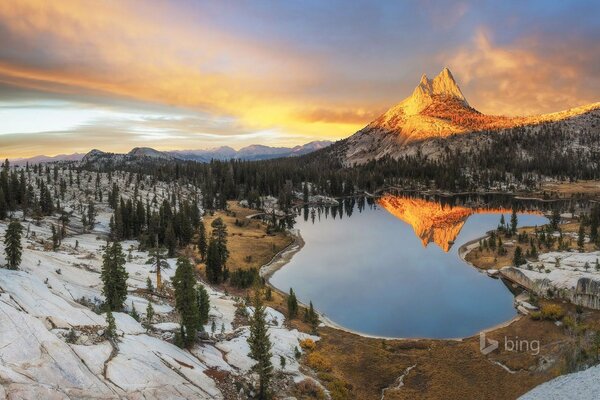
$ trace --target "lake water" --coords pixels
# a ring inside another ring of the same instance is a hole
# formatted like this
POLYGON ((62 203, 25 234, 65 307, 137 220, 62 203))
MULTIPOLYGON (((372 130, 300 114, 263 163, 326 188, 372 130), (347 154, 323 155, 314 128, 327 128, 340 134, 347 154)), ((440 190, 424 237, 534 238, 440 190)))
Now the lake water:
MULTIPOLYGON (((306 304, 311 300, 317 309, 334 322, 347 329, 370 335, 389 337, 455 338, 468 336, 509 320, 517 314, 513 304, 513 296, 501 280, 491 278, 462 261, 458 255, 458 247, 498 225, 500 218, 500 210, 473 210, 461 207, 452 208, 433 202, 392 197, 391 202, 365 206, 360 213, 356 205, 347 208, 343 214, 338 207, 332 210, 305 209, 297 219, 296 224, 305 242, 304 248, 294 256, 290 262, 271 277, 271 284, 286 292, 292 287, 301 301, 306 304)), ((543 225, 547 219, 540 215, 519 214, 519 226, 543 225)), ((506 221, 510 221, 510 212, 505 212, 506 221)))

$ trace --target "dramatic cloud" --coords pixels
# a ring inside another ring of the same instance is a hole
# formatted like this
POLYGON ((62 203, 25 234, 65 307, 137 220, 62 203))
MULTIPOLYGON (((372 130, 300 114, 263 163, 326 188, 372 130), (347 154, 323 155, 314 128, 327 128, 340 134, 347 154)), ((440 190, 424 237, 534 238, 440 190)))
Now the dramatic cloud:
POLYGON ((521 115, 551 112, 582 105, 600 100, 600 76, 586 73, 585 69, 592 63, 599 64, 600 46, 597 40, 592 40, 582 43, 563 44, 550 48, 542 46, 540 38, 532 37, 524 38, 513 44, 505 46, 494 45, 492 35, 484 29, 480 29, 471 44, 462 48, 453 55, 444 54, 439 58, 447 61, 461 81, 462 87, 472 105, 487 113, 521 115))
POLYGON ((331 2, 311 1, 267 2, 137 1, 19 0, 0 3, 0 112, 5 118, 0 124, 0 156, 50 154, 99 148, 123 152, 135 145, 151 144, 158 148, 197 148, 226 144, 238 147, 263 140, 271 144, 290 145, 317 139, 336 139, 350 135, 390 106, 409 95, 423 72, 432 75, 448 64, 471 103, 484 112, 518 114, 553 111, 598 100, 600 68, 598 5, 593 2, 561 2, 552 6, 543 1, 501 3, 482 1, 331 2))

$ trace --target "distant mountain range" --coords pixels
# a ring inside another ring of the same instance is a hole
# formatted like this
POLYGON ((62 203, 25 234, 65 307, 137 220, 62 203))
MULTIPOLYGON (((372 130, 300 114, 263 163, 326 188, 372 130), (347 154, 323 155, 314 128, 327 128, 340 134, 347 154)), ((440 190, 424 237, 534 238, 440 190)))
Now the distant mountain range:
POLYGON ((329 141, 314 141, 309 143, 292 147, 273 147, 262 145, 252 145, 236 150, 227 146, 204 150, 191 150, 171 151, 166 153, 175 158, 203 162, 207 162, 212 159, 223 160, 233 159, 246 160, 261 160, 304 155, 327 147, 333 143, 329 141))
POLYGON ((236 150, 230 147, 226 146, 211 149, 191 150, 161 151, 146 147, 136 147, 126 154, 108 153, 95 149, 85 154, 79 153, 58 155, 53 157, 41 155, 29 158, 22 158, 10 160, 13 165, 23 165, 27 163, 34 164, 61 161, 81 161, 88 162, 92 160, 112 158, 119 159, 153 158, 158 159, 173 159, 203 162, 209 162, 213 159, 218 160, 227 160, 232 159, 253 161, 304 155, 325 148, 333 143, 329 141, 314 141, 309 143, 292 147, 273 147, 261 145, 252 145, 236 150))
POLYGON ((448 68, 444 68, 440 74, 433 79, 423 76, 412 94, 350 137, 338 142, 327 150, 331 155, 335 155, 346 165, 362 164, 371 160, 389 157, 397 159, 404 156, 422 155, 437 160, 449 151, 458 150, 462 151, 478 149, 489 138, 488 134, 504 134, 519 126, 530 132, 539 132, 553 127, 573 136, 573 146, 577 145, 578 137, 581 132, 597 131, 600 126, 600 102, 555 113, 521 117, 511 117, 486 115, 473 108, 467 101, 448 68))

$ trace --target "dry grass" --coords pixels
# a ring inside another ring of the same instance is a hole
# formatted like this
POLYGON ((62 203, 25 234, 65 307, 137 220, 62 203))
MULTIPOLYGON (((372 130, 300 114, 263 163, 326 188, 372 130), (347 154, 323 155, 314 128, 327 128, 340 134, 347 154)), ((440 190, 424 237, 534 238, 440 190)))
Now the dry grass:
POLYGON ((245 217, 257 212, 254 210, 240 207, 236 202, 232 201, 228 203, 228 212, 219 211, 212 215, 208 215, 204 217, 207 233, 210 236, 212 221, 218 217, 221 217, 227 226, 228 234, 228 248, 230 252, 230 256, 227 262, 227 266, 231 272, 238 269, 259 268, 270 261, 275 254, 293 242, 292 238, 284 233, 278 233, 270 235, 266 233, 267 226, 264 222, 257 220, 250 220, 245 217), (236 226, 236 220, 242 223, 242 226, 236 226))
POLYGON ((595 196, 600 195, 600 181, 594 181, 583 180, 576 182, 546 182, 542 184, 541 191, 554 194, 560 198, 591 196, 595 196))

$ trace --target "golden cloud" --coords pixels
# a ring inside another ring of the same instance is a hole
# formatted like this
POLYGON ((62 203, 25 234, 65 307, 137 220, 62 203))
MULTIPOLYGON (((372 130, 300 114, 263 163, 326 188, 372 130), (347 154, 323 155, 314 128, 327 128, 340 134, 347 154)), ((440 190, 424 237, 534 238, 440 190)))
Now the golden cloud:
POLYGON ((450 65, 471 105, 488 114, 527 115, 559 111, 600 100, 592 88, 582 85, 582 67, 567 56, 559 53, 541 53, 537 51, 539 42, 535 37, 526 38, 513 45, 503 47, 494 44, 488 31, 482 27, 476 34, 472 42, 451 54, 442 54, 440 58, 450 65))
MULTIPOLYGON (((175 10, 153 9, 147 12, 132 9, 122 2, 86 2, 75 0, 52 2, 37 0, 0 3, 0 26, 8 32, 15 46, 26 49, 21 57, 4 57, 0 65, 0 82, 32 89, 63 93, 92 92, 207 111, 219 116, 233 116, 247 129, 277 129, 305 137, 343 137, 356 128, 356 112, 339 110, 327 120, 325 113, 318 118, 305 118, 313 109, 306 111, 306 103, 319 109, 326 106, 306 99, 306 88, 316 87, 325 78, 319 68, 319 60, 275 45, 270 46, 227 34, 213 27, 187 23, 184 16, 176 24, 162 16, 178 17, 175 10)), ((11 43, 0 47, 10 48, 11 43)))

